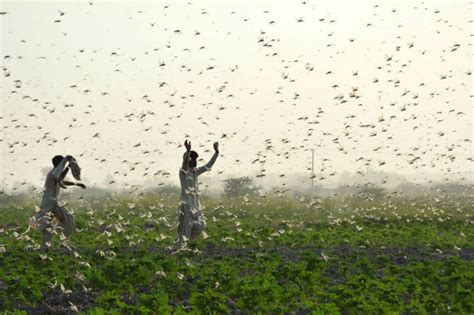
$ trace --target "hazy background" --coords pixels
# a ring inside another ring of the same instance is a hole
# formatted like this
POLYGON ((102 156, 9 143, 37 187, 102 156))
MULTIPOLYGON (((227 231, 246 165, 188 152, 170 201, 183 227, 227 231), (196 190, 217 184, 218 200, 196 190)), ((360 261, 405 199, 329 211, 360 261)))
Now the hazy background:
POLYGON ((472 4, 465 1, 412 2, 324 1, 240 1, 177 1, 129 2, 95 1, 91 2, 3 1, 0 5, 1 53, 1 185, 4 190, 31 189, 40 193, 54 154, 75 155, 83 169, 83 181, 91 187, 110 185, 118 188, 133 184, 150 185, 177 184, 183 150, 182 143, 187 137, 206 163, 212 154, 212 141, 220 141, 221 153, 212 172, 203 176, 203 181, 216 190, 229 177, 250 176, 263 186, 292 185, 311 185, 311 149, 315 150, 315 184, 321 186, 348 184, 356 177, 382 184, 388 184, 384 178, 402 176, 412 181, 435 180, 469 182, 473 180, 472 44, 473 34, 472 4))

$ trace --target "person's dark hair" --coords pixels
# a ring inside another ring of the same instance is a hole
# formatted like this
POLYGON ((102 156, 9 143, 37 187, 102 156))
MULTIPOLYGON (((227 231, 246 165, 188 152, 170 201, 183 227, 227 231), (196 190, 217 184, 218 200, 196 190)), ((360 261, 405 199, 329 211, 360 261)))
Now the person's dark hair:
POLYGON ((54 166, 54 167, 58 166, 63 159, 64 157, 61 155, 57 155, 53 157, 52 162, 54 166))
POLYGON ((199 155, 194 151, 190 151, 189 158, 190 156, 190 159, 188 163, 189 167, 193 168, 197 166, 197 159, 199 155))
POLYGON ((192 150, 190 151, 190 155, 189 155, 192 160, 197 160, 197 159, 199 156, 197 152, 192 150))

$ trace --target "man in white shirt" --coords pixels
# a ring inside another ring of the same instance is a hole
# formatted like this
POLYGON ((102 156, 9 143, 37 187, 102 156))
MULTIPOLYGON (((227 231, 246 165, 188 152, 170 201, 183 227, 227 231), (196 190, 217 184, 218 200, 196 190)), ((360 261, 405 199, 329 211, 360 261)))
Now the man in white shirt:
POLYGON ((77 163, 72 156, 69 155, 65 157, 58 155, 52 159, 54 168, 47 174, 42 199, 40 207, 40 211, 35 214, 34 219, 36 222, 38 228, 42 233, 42 251, 48 251, 51 244, 53 229, 51 222, 54 216, 58 220, 62 228, 63 234, 67 237, 73 232, 74 224, 74 218, 65 207, 59 207, 57 198, 59 194, 60 188, 66 188, 66 186, 76 185, 85 190, 86 186, 80 183, 74 183, 63 180, 69 170, 66 164, 77 163))
POLYGON ((186 140, 184 144, 186 148, 183 158, 182 166, 179 172, 179 176, 181 185, 180 201, 178 209, 178 216, 179 220, 178 229, 178 243, 180 248, 185 248, 187 241, 194 239, 205 228, 206 224, 205 218, 202 213, 199 196, 198 183, 198 176, 207 171, 210 171, 218 156, 219 152, 218 148, 219 146, 217 142, 213 143, 214 150, 214 154, 208 163, 201 167, 197 167, 197 161, 198 155, 195 151, 191 151, 191 142, 186 140))

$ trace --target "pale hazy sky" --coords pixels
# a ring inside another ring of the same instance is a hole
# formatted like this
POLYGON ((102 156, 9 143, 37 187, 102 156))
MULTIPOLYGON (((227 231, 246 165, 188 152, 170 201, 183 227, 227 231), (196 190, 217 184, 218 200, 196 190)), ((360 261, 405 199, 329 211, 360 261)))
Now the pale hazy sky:
POLYGON ((263 168, 269 173, 286 174, 310 172, 311 148, 315 149, 315 173, 324 177, 336 176, 344 171, 373 170, 411 174, 444 173, 449 177, 473 169, 472 42, 473 36, 472 4, 465 1, 411 2, 378 1, 211 1, 89 2, 9 1, 1 3, 0 15, 2 72, 1 125, 1 177, 4 186, 25 181, 41 188, 44 180, 42 169, 51 165, 50 158, 57 154, 76 156, 83 170, 84 181, 92 185, 103 183, 106 176, 119 182, 149 180, 178 182, 177 175, 183 151, 181 145, 187 136, 204 161, 211 157, 212 141, 220 141, 222 154, 209 177, 257 174, 263 168))

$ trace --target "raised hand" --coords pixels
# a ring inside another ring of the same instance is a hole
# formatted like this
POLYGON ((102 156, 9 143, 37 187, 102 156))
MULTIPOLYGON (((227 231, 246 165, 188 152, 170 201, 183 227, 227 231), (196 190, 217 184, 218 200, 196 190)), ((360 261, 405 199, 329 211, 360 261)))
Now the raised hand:
POLYGON ((187 151, 189 152, 191 149, 191 142, 187 140, 185 140, 184 144, 186 148, 187 151))
POLYGON ((213 146, 216 153, 219 153, 219 143, 218 142, 214 142, 213 146))

